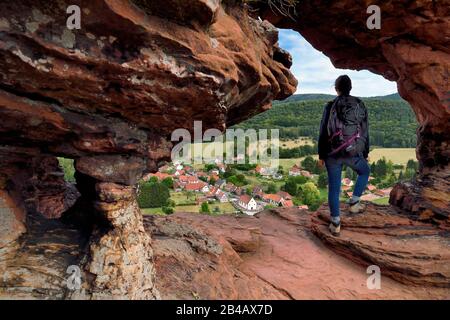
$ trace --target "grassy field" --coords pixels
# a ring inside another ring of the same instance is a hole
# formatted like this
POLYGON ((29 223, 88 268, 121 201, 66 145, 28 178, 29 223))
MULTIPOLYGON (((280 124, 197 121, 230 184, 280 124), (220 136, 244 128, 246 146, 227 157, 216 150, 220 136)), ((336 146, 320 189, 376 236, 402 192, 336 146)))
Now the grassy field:
MULTIPOLYGON (((288 173, 289 169, 295 164, 300 165, 300 163, 305 157, 301 158, 283 159, 279 159, 279 164, 282 166, 286 173, 288 173)), ((314 155, 312 156, 314 159, 318 159, 318 155, 314 155)))
POLYGON ((142 209, 141 207, 141 211, 143 215, 165 215, 162 211, 162 209, 160 208, 148 208, 142 209))
MULTIPOLYGON (((236 209, 232 205, 231 203, 221 203, 217 202, 209 205, 210 210, 213 215, 217 207, 221 211, 217 214, 230 214, 235 213, 236 209)), ((188 213, 199 213, 200 205, 184 205, 182 206, 176 206, 174 209, 174 213, 179 213, 183 212, 188 213)), ((161 208, 147 208, 145 209, 141 209, 143 214, 164 215, 161 208)))
POLYGON ((295 140, 281 141, 280 142, 280 147, 285 148, 294 148, 306 145, 314 145, 314 143, 312 139, 308 137, 303 137, 295 140))
POLYGON ((377 148, 370 152, 369 156, 370 158, 370 162, 376 162, 384 156, 387 160, 391 160, 394 164, 398 164, 405 165, 411 159, 416 160, 415 148, 377 148))
POLYGON ((384 197, 382 198, 376 199, 372 201, 373 203, 381 205, 389 205, 389 197, 384 197))
MULTIPOLYGON (((194 150, 196 147, 197 153, 203 150, 203 156, 214 156, 214 151, 217 147, 220 151, 220 144, 222 144, 222 148, 225 152, 226 148, 225 143, 218 141, 219 142, 207 143, 209 142, 201 143, 192 143, 187 146, 191 151, 191 155, 194 155, 194 150), (208 150, 205 149, 208 147, 208 150)), ((295 140, 278 141, 280 148, 293 148, 306 145, 313 145, 314 143, 312 139, 308 137, 302 137, 295 140)), ((198 169, 202 167, 202 165, 194 165, 195 168, 198 169)), ((256 151, 257 147, 253 144, 251 145, 255 147, 249 147, 256 151)))
POLYGON ((194 194, 190 197, 187 196, 187 193, 183 192, 173 192, 173 190, 170 194, 170 198, 174 201, 176 205, 180 205, 195 204, 195 194, 194 194))

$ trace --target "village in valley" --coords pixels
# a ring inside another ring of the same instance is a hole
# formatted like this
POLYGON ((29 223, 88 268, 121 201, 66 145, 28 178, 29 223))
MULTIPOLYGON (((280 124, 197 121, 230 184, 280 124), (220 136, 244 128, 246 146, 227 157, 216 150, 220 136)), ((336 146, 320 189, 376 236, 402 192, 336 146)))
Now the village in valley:
MULTIPOLYGON (((173 162, 160 167, 158 172, 146 175, 141 184, 164 184, 169 189, 167 202, 161 206, 149 202, 149 205, 140 205, 145 214, 170 214, 176 212, 193 212, 209 214, 244 214, 253 216, 257 213, 269 208, 279 207, 290 208, 294 207, 307 210, 316 210, 322 203, 326 202, 327 188, 323 178, 326 174, 324 169, 308 171, 305 167, 308 162, 314 162, 317 167, 317 161, 311 158, 287 168, 280 167, 278 171, 270 168, 258 165, 227 165, 218 160, 212 164, 200 165, 190 165, 179 162, 173 162)), ((380 199, 387 202, 391 188, 378 189, 375 185, 369 183, 366 193, 361 198, 366 201, 376 201, 380 199)), ((342 202, 347 197, 351 197, 354 181, 345 176, 342 180, 342 202)), ((157 193, 156 197, 160 197, 162 192, 158 188, 157 193)), ((151 192, 141 188, 140 193, 151 192)))

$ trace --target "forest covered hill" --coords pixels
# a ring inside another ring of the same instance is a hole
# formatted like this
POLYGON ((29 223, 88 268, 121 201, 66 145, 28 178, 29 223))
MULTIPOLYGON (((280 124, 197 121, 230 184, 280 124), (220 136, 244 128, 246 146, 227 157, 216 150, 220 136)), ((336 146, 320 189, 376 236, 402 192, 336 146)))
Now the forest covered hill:
MULTIPOLYGON (((241 128, 268 129, 280 129, 280 138, 283 140, 295 139, 299 137, 310 137, 316 141, 325 103, 335 98, 331 95, 313 94, 305 94, 303 95, 295 95, 284 101, 275 102, 272 109, 258 115, 236 126, 241 128)), ((397 94, 387 96, 367 98, 362 98, 369 111, 369 121, 371 145, 376 146, 394 148, 414 148, 416 145, 416 131, 418 124, 410 105, 397 94)))

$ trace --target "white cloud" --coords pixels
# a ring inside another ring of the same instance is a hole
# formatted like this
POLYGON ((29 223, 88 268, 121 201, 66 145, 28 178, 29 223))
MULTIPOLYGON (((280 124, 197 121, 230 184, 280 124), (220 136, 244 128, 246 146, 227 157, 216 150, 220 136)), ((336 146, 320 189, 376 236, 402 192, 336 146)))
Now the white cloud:
POLYGON ((280 46, 290 52, 293 58, 293 65, 291 70, 299 81, 297 93, 322 93, 335 94, 334 87, 334 81, 339 75, 346 74, 351 77, 353 84, 352 95, 359 96, 365 97, 391 94, 397 91, 396 83, 386 80, 382 76, 374 74, 367 70, 359 71, 340 69, 335 68, 329 59, 319 51, 315 49, 299 34, 291 30, 280 30, 280 46))

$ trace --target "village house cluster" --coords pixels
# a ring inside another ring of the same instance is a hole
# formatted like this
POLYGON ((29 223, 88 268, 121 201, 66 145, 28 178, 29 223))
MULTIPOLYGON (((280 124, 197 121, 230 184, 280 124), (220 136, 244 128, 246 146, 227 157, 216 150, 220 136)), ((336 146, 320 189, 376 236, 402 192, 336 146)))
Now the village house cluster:
MULTIPOLYGON (((254 215, 268 206, 289 208, 294 207, 302 209, 309 209, 307 205, 294 206, 293 196, 283 190, 276 193, 266 193, 261 185, 253 185, 249 188, 243 188, 232 183, 223 178, 223 174, 227 171, 227 166, 217 159, 215 165, 208 172, 204 169, 195 169, 194 166, 184 164, 180 161, 176 161, 160 167, 157 173, 152 173, 143 178, 147 181, 152 177, 156 177, 160 182, 169 177, 173 179, 173 186, 174 192, 184 192, 194 194, 196 204, 200 205, 205 202, 210 203, 230 203, 239 212, 249 215, 254 215)), ((270 168, 258 165, 248 173, 257 175, 264 179, 277 180, 283 180, 283 175, 270 168)), ((365 194, 360 198, 365 201, 372 201, 376 199, 389 196, 391 188, 377 190, 376 186, 369 184, 365 194)), ((314 174, 295 164, 288 171, 288 175, 291 177, 303 176, 309 179, 316 179, 318 175, 314 174)), ((342 181, 342 191, 345 196, 351 197, 354 183, 351 179, 345 178, 342 181)), ((369 180, 373 180, 372 176, 369 180)))
MULTIPOLYGON (((370 185, 370 181, 374 179, 373 177, 369 177, 369 183, 365 192, 360 198, 364 201, 372 201, 380 198, 389 197, 391 190, 392 192, 392 187, 383 189, 378 189, 375 185, 371 184, 370 185)), ((341 191, 342 191, 344 195, 350 198, 352 197, 353 193, 351 190, 353 189, 354 183, 351 179, 347 178, 343 178, 342 181, 341 191)))
MULTIPOLYGON (((197 170, 192 166, 184 164, 180 162, 174 162, 171 164, 160 167, 157 173, 152 173, 143 178, 148 181, 151 177, 155 177, 160 181, 170 177, 174 180, 174 192, 192 192, 196 194, 196 203, 211 202, 217 201, 221 203, 229 202, 239 211, 248 215, 253 215, 263 210, 266 206, 294 207, 291 195, 280 190, 277 194, 266 194, 261 186, 252 187, 251 194, 247 194, 247 189, 235 185, 221 178, 220 175, 226 172, 226 166, 220 162, 216 162, 216 167, 208 171, 201 170, 197 170)), ((265 177, 269 177, 270 168, 257 166, 253 172, 265 177)), ((282 179, 284 176, 271 172, 269 178, 276 179, 282 179)), ((308 206, 300 206, 305 210, 308 206)))

